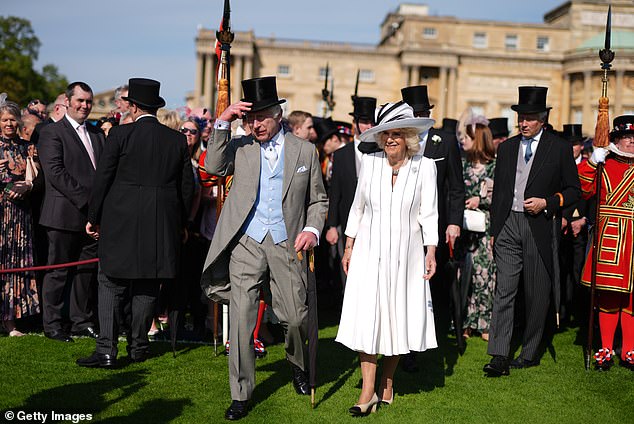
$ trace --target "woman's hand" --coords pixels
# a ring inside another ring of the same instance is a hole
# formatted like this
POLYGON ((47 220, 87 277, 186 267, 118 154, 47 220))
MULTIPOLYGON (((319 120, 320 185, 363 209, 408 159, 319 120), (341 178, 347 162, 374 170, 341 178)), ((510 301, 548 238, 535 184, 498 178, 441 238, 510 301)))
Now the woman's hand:
POLYGON ((480 197, 476 196, 470 198, 465 201, 465 208, 470 209, 477 209, 479 206, 480 201, 480 197))
POLYGON ((28 183, 24 181, 20 181, 13 184, 12 188, 6 192, 10 200, 23 200, 26 195, 32 188, 32 183, 28 183))
POLYGON ((352 251, 352 247, 349 248, 345 247, 344 252, 342 260, 342 267, 345 274, 348 275, 348 271, 350 263, 351 255, 352 251))
POLYGON ((429 280, 432 278, 436 271, 436 261, 435 256, 436 246, 426 246, 427 252, 425 256, 425 273, 423 276, 424 279, 429 280))

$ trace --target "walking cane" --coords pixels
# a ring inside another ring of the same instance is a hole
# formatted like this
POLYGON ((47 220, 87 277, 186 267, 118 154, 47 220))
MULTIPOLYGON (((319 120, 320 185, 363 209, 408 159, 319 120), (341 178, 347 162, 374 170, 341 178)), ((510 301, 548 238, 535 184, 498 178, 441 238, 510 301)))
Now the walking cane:
MULTIPOLYGON (((318 335, 318 317, 317 304, 316 281, 314 271, 314 249, 311 248, 308 252, 308 276, 307 287, 308 319, 308 335, 309 379, 309 384, 311 388, 311 409, 315 409, 316 383, 316 370, 318 335)), ((296 254, 300 262, 303 261, 303 255, 301 251, 296 254)))
MULTIPOLYGON (((611 22, 611 4, 608 10, 605 38, 605 44, 604 49, 600 50, 599 55, 602 62, 601 69, 603 70, 602 85, 602 95, 599 101, 599 109, 593 146, 604 148, 608 146, 609 142, 609 110, 608 85, 608 72, 611 67, 611 63, 614 59, 615 53, 610 50, 611 22)), ((585 368, 589 371, 593 345, 594 333, 594 326, 597 267, 597 263, 599 255, 599 237, 601 201, 601 193, 604 163, 598 163, 596 171, 595 182, 596 209, 592 247, 593 251, 591 267, 590 308, 589 313, 588 336, 585 355, 585 368)))

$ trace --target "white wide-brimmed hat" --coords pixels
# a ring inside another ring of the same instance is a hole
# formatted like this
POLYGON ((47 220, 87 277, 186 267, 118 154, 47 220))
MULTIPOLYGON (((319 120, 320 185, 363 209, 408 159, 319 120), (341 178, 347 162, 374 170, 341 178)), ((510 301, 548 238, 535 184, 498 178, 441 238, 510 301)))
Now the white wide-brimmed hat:
POLYGON ((401 101, 397 103, 387 103, 377 108, 375 112, 375 118, 376 125, 362 133, 359 137, 362 142, 378 142, 380 133, 384 131, 393 129, 412 128, 416 129, 419 134, 427 131, 434 125, 435 121, 430 118, 414 118, 413 109, 407 104, 401 101))

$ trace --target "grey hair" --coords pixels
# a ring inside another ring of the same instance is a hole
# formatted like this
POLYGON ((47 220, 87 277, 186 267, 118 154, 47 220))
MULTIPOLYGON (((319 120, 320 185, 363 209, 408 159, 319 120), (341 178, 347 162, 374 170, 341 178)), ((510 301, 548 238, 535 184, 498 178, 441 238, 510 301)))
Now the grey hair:
POLYGON ((6 101, 0 105, 0 116, 5 113, 8 113, 14 116, 14 117, 18 123, 19 128, 22 129, 23 127, 23 121, 22 121, 20 108, 17 103, 10 101, 6 101))
MULTIPOLYGON (((408 158, 410 158, 415 155, 420 151, 420 138, 418 130, 414 128, 401 128, 397 130, 401 131, 404 137, 407 151, 406 153, 408 158)), ((378 146, 383 150, 385 146, 385 142, 383 142, 381 136, 385 131, 378 133, 376 137, 378 146)))
POLYGON ((549 111, 542 111, 544 112, 540 112, 537 114, 538 118, 539 121, 546 122, 547 119, 549 115, 549 111))
POLYGON ((121 99, 121 95, 123 91, 129 91, 129 86, 126 84, 116 88, 114 94, 114 99, 116 100, 121 99))

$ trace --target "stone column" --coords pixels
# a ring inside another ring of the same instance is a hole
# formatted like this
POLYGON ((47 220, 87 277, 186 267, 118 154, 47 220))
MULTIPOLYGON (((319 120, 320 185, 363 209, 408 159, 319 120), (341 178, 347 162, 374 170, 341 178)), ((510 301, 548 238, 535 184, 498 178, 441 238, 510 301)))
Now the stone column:
POLYGON ((615 100, 613 114, 614 112, 614 117, 620 116, 623 112, 623 87, 625 70, 619 68, 616 72, 615 96, 615 100))
POLYGON ((570 123, 570 74, 564 72, 563 77, 562 85, 561 102, 561 113, 560 113, 562 125, 570 123))
POLYGON ((406 65, 402 67, 402 87, 406 87, 410 85, 410 79, 411 67, 407 65, 406 65))
POLYGON ((437 111, 435 115, 437 120, 442 120, 446 115, 446 109, 447 87, 447 76, 448 68, 443 66, 439 70, 439 82, 438 103, 436 107, 436 111, 437 111))
POLYGON ((457 70, 454 66, 449 69, 449 79, 447 97, 447 105, 446 112, 444 117, 448 117, 456 119, 458 118, 458 114, 456 111, 457 85, 457 70))
POLYGON ((583 115, 582 124, 583 122, 583 127, 589 129, 594 127, 592 108, 593 104, 592 99, 592 88, 591 83, 592 71, 583 71, 584 81, 584 92, 582 109, 583 115))
POLYGON ((245 57, 243 79, 249 79, 254 78, 253 70, 254 68, 254 63, 255 57, 253 56, 247 56, 249 57, 245 57))
POLYGON ((231 82, 232 88, 231 97, 231 101, 234 102, 243 97, 242 96, 241 82, 243 79, 243 74, 244 56, 237 56, 232 58, 234 63, 234 71, 231 76, 231 82))
POLYGON ((203 86, 203 66, 204 68, 203 56, 201 53, 197 53, 196 56, 195 84, 194 92, 194 96, 193 103, 194 107, 200 107, 201 103, 203 86))
POLYGON ((213 59, 214 55, 210 54, 205 54, 204 57, 205 68, 204 76, 204 80, 203 87, 204 85, 203 104, 203 108, 213 109, 215 105, 213 105, 213 92, 215 88, 214 68, 214 61, 213 59))
POLYGON ((411 69, 411 77, 408 86, 412 86, 419 85, 420 83, 420 67, 418 66, 412 66, 411 69))

